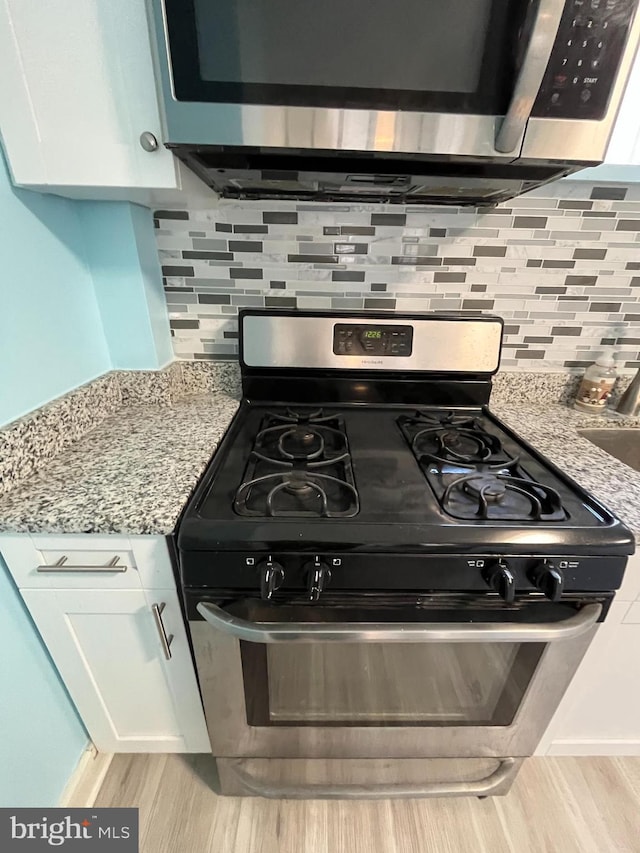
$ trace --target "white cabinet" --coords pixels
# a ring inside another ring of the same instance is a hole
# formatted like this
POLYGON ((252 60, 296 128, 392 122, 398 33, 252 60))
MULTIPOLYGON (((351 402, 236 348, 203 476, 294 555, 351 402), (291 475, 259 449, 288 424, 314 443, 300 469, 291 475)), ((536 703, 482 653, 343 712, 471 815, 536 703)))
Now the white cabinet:
POLYGON ((623 585, 612 605, 606 619, 599 629, 542 740, 538 752, 554 755, 640 755, 640 554, 636 554, 629 560, 623 585))
POLYGON ((210 747, 185 626, 174 581, 167 543, 162 537, 78 536, 0 536, 0 549, 53 660, 97 749, 106 752, 210 752, 210 747))
POLYGON ((153 152, 144 151, 139 142, 140 133, 150 131, 161 142, 162 135, 144 0, 66 0, 62 3, 44 3, 39 0, 0 0, 0 131, 15 184, 81 197, 145 200, 144 190, 179 186, 174 156, 161 145, 153 152))

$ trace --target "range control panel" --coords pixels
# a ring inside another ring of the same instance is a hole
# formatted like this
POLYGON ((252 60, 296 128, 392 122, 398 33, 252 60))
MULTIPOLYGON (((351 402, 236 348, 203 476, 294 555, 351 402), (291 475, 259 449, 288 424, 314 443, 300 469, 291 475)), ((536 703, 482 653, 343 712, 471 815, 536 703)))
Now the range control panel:
POLYGON ((532 114, 534 116, 601 120, 605 114, 638 0, 567 0, 554 47, 532 114))
POLYGON ((409 325, 365 324, 352 324, 338 324, 334 325, 333 348, 334 354, 338 355, 411 357, 413 342, 413 327, 409 325))

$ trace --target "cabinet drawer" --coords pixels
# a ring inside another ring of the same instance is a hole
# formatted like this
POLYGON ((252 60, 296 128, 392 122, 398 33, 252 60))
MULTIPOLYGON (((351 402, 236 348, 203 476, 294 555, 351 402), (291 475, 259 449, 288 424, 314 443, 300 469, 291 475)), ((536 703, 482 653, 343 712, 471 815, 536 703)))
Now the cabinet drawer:
POLYGON ((126 537, 92 536, 37 537, 15 537, 0 538, 0 550, 19 588, 70 588, 130 589, 141 587, 140 578, 131 544, 126 537))

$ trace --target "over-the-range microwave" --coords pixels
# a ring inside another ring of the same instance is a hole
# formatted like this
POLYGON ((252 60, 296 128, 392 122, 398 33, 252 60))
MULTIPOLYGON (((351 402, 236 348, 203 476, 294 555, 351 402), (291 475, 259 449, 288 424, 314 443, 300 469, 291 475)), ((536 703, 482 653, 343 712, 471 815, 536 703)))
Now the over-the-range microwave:
POLYGON ((416 202, 421 203, 492 204, 602 161, 640 37, 639 0, 312 0, 148 0, 166 145, 216 191, 225 197, 416 202))

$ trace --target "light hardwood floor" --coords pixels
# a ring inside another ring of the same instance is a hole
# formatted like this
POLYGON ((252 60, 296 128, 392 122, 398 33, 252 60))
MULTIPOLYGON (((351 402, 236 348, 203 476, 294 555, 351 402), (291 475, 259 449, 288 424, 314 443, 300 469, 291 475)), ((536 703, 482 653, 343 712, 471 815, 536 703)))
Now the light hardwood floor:
POLYGON ((272 801, 255 798, 219 798, 212 789, 216 776, 210 756, 116 755, 95 801, 95 806, 137 806, 140 810, 141 853, 468 853, 618 853, 640 853, 640 758, 534 758, 526 761, 510 793, 503 798, 388 801, 272 801))

